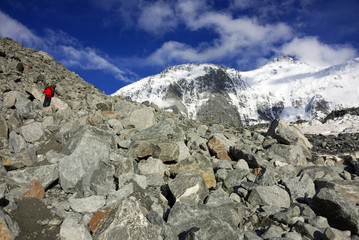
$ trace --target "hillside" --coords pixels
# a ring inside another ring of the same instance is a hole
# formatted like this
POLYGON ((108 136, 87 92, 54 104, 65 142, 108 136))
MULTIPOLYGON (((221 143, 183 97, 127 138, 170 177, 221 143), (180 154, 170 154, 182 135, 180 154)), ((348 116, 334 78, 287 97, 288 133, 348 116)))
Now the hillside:
POLYGON ((192 119, 211 121, 238 126, 245 125, 250 125, 269 122, 277 118, 281 118, 287 122, 294 122, 298 120, 323 120, 331 111, 345 108, 358 107, 359 95, 359 58, 342 64, 325 68, 318 68, 295 60, 289 57, 279 57, 262 67, 252 71, 244 72, 212 64, 187 64, 171 67, 159 74, 145 78, 137 82, 124 87, 112 95, 127 97, 135 101, 142 102, 147 101, 152 102, 165 109, 176 112, 180 112, 192 119))
MULTIPOLYGON (((297 127, 289 125, 281 120, 276 120, 266 127, 237 128, 191 120, 179 114, 170 113, 151 103, 142 104, 120 97, 107 96, 72 72, 68 70, 46 53, 29 49, 10 39, 0 39, 0 239, 69 240, 156 239, 160 240, 189 239, 282 239, 357 239, 359 235, 359 221, 358 202, 359 196, 358 133, 331 135, 303 135, 297 127), (42 89, 50 81, 58 86, 49 107, 43 107, 42 89)), ((328 122, 336 120, 335 113, 328 122)))

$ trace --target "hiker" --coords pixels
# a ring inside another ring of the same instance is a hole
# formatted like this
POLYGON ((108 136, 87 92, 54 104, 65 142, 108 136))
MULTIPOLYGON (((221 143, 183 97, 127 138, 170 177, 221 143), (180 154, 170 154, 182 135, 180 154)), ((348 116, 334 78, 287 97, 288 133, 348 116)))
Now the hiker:
POLYGON ((52 90, 53 88, 51 83, 49 83, 47 87, 43 90, 44 95, 45 93, 45 97, 44 101, 43 106, 46 107, 50 106, 51 100, 51 99, 54 95, 54 91, 52 90))

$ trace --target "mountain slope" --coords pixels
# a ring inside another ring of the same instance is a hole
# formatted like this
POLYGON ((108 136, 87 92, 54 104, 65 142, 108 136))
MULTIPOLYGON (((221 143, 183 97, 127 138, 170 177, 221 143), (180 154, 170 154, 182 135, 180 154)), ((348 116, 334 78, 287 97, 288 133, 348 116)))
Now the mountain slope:
POLYGON ((145 78, 137 82, 120 89, 112 95, 127 97, 139 102, 147 101, 152 102, 163 108, 181 112, 191 118, 201 120, 212 121, 235 125, 248 125, 270 121, 276 118, 281 118, 289 122, 300 119, 309 120, 313 118, 321 119, 334 110, 358 105, 359 80, 359 58, 352 60, 339 65, 323 68, 312 66, 295 60, 289 57, 279 57, 262 67, 253 71, 243 72, 213 64, 185 64, 168 68, 159 74, 145 78))

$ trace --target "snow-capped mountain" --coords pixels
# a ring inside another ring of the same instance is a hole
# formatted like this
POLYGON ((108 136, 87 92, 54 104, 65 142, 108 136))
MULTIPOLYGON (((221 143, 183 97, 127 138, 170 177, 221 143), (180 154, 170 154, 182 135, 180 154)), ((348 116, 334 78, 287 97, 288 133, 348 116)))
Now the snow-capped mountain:
POLYGON ((359 58, 337 65, 329 67, 315 67, 288 57, 279 57, 260 68, 252 71, 242 72, 232 68, 228 68, 213 64, 187 64, 170 67, 159 74, 148 77, 120 89, 112 95, 127 97, 139 102, 147 101, 152 102, 162 108, 180 112, 193 119, 219 122, 238 126, 242 124, 246 125, 267 122, 277 118, 281 118, 288 122, 301 120, 322 119, 333 110, 351 107, 357 107, 359 103, 359 58))

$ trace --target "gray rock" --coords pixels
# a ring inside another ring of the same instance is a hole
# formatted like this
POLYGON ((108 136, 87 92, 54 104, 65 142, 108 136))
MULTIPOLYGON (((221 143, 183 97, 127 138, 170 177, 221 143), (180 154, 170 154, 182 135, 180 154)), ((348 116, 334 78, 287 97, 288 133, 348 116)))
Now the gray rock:
POLYGON ((79 128, 80 127, 78 123, 74 121, 69 121, 71 122, 67 122, 61 126, 60 130, 56 133, 55 137, 58 142, 61 143, 65 143, 67 139, 69 139, 79 128))
POLYGON ((318 228, 321 229, 325 229, 329 227, 330 227, 326 218, 321 216, 317 216, 313 218, 309 218, 307 222, 313 226, 318 228))
POLYGON ((261 237, 265 239, 268 239, 280 236, 286 232, 280 227, 275 225, 271 225, 273 226, 268 227, 262 235, 261 233, 261 237))
POLYGON ((228 176, 228 171, 224 169, 219 169, 215 174, 215 179, 219 182, 224 182, 225 180, 228 176))
POLYGON ((89 231, 88 231, 84 225, 79 224, 79 219, 70 215, 63 221, 61 225, 60 232, 60 238, 63 240, 88 240, 92 239, 92 237, 89 231))
POLYGON ((4 94, 3 105, 4 108, 10 108, 14 106, 15 106, 16 100, 18 99, 22 99, 21 94, 19 92, 15 91, 12 91, 8 92, 4 94))
POLYGON ((278 142, 289 145, 301 145, 307 149, 311 149, 312 145, 307 139, 300 131, 299 129, 294 126, 290 126, 282 120, 281 119, 277 119, 273 121, 272 122, 267 132, 267 136, 270 136, 275 139, 279 141, 278 142))
POLYGON ((319 180, 325 180, 329 181, 336 180, 342 180, 342 179, 338 173, 338 172, 333 169, 333 168, 326 166, 319 166, 313 165, 315 166, 308 166, 302 169, 299 174, 300 175, 305 173, 306 174, 314 181, 319 180))
POLYGON ((359 215, 357 206, 340 193, 339 193, 334 190, 326 188, 322 188, 313 198, 310 206, 314 210, 317 215, 326 217, 330 225, 331 226, 340 230, 350 230, 355 234, 359 234, 359 215))
POLYGON ((231 170, 233 169, 231 163, 226 160, 219 160, 213 163, 213 170, 216 171, 219 169, 231 170))
POLYGON ((282 236, 284 237, 291 240, 302 240, 302 238, 300 234, 296 232, 289 232, 287 233, 286 233, 282 236))
POLYGON ((24 169, 11 171, 8 172, 7 175, 10 179, 21 185, 22 187, 27 188, 31 187, 33 179, 34 180, 38 180, 42 186, 46 189, 47 188, 57 180, 58 180, 59 176, 58 169, 58 165, 56 164, 50 164, 52 165, 47 165, 31 167, 28 167, 24 169))
POLYGON ((109 118, 108 123, 113 130, 114 130, 116 134, 120 132, 119 131, 123 129, 122 123, 119 120, 115 119, 110 119, 109 118))
POLYGON ((4 118, 2 118, 4 117, 0 115, 0 138, 7 138, 8 136, 8 132, 9 130, 6 122, 4 118))
POLYGON ((106 166, 109 162, 109 157, 110 147, 106 144, 97 140, 93 140, 91 141, 87 141, 87 145, 79 145, 71 155, 64 158, 59 162, 59 178, 61 187, 67 192, 74 193, 76 192, 82 194, 86 195, 92 193, 91 186, 91 182, 100 182, 105 180, 106 174, 106 166))
POLYGON ((35 122, 21 127, 20 130, 20 131, 26 142, 34 143, 35 142, 39 140, 44 136, 44 132, 40 123, 35 122))
POLYGON ((92 126, 84 125, 86 126, 81 126, 78 131, 77 131, 65 145, 63 148, 62 153, 69 155, 73 152, 79 147, 85 145, 87 145, 94 140, 101 142, 105 144, 113 150, 116 146, 114 137, 112 134, 98 128, 92 126))
POLYGON ((323 188, 333 189, 334 190, 342 195, 349 200, 358 205, 359 203, 359 182, 358 178, 353 180, 334 180, 330 181, 324 180, 318 180, 314 183, 318 191, 323 188))
POLYGON ((245 169, 249 171, 249 167, 247 162, 243 159, 239 159, 237 163, 235 164, 234 164, 233 168, 236 169, 245 169))
POLYGON ((138 168, 140 172, 140 174, 144 175, 156 173, 162 176, 163 178, 165 170, 165 166, 161 160, 150 157, 145 161, 139 162, 138 164, 138 168))
POLYGON ((123 174, 128 173, 135 173, 136 170, 137 172, 138 166, 137 162, 132 159, 124 157, 125 156, 118 156, 114 161, 114 163, 116 170, 115 176, 117 177, 123 174))
POLYGON ((12 148, 16 154, 23 150, 27 147, 27 143, 26 142, 22 136, 17 134, 15 131, 11 131, 9 135, 9 143, 12 148))
POLYGON ((28 152, 22 151, 24 152, 12 154, 11 156, 6 157, 2 164, 8 171, 24 168, 24 167, 33 165, 33 161, 31 158, 30 154, 28 152))
POLYGON ((229 171, 227 178, 224 180, 224 184, 225 188, 231 192, 236 191, 236 187, 237 189, 241 184, 244 179, 247 175, 248 174, 248 170, 242 169, 233 169, 235 170, 229 171))
POLYGON ((0 200, 3 199, 7 190, 7 184, 5 182, 1 182, 0 185, 0 200))
POLYGON ((190 231, 196 230, 196 236, 201 236, 201 239, 238 239, 239 237, 237 231, 237 221, 233 217, 230 210, 225 206, 215 206, 201 205, 178 202, 174 206, 171 210, 168 219, 168 223, 174 227, 177 236, 181 239, 181 237, 186 235, 190 231))
POLYGON ((326 228, 323 234, 323 240, 349 240, 352 239, 343 232, 334 228, 329 227, 327 228, 326 228))
POLYGON ((277 179, 276 181, 275 173, 273 168, 268 167, 264 169, 262 169, 262 170, 258 176, 256 178, 255 183, 264 186, 272 186, 277 184, 277 179))
POLYGON ((206 200, 206 205, 213 206, 218 206, 230 203, 230 204, 233 203, 233 202, 227 193, 221 188, 219 188, 219 189, 211 193, 206 200))
POLYGON ((20 100, 16 101, 16 102, 15 106, 17 110, 18 110, 20 114, 23 118, 27 118, 29 114, 31 111, 31 101, 27 99, 23 99, 25 100, 20 100))
POLYGON ((62 158, 66 157, 66 155, 59 153, 55 152, 57 151, 51 150, 49 151, 45 154, 45 158, 49 163, 54 164, 59 162, 62 158))
POLYGON ((232 159, 238 159, 236 160, 243 159, 248 163, 248 164, 250 168, 253 168, 264 167, 268 165, 262 157, 257 154, 246 148, 243 148, 243 145, 236 145, 230 147, 229 154, 230 155, 232 159))
POLYGON ((154 211, 150 211, 146 216, 149 221, 153 226, 153 227, 157 229, 157 231, 163 239, 170 240, 178 240, 178 236, 175 233, 173 228, 163 220, 163 219, 158 213, 154 211))
POLYGON ((294 224, 293 229, 297 232, 298 232, 303 236, 307 237, 310 239, 322 239, 322 237, 323 233, 317 228, 309 224, 299 221, 298 221, 294 224))
POLYGON ((270 151, 282 158, 286 160, 286 163, 294 165, 305 166, 307 165, 307 158, 303 150, 303 147, 296 145, 275 144, 270 147, 267 151, 270 151))
POLYGON ((316 192, 314 183, 310 177, 306 174, 305 173, 300 176, 289 180, 284 180, 284 183, 287 188, 288 189, 292 199, 301 202, 312 198, 316 192))
POLYGON ((156 187, 160 187, 164 185, 165 183, 165 182, 162 175, 157 173, 152 173, 154 174, 147 174, 145 175, 147 180, 148 186, 156 187))
POLYGON ((121 121, 124 128, 128 128, 133 127, 139 130, 142 130, 147 128, 155 124, 154 109, 151 107, 146 107, 144 108, 135 110, 131 112, 131 113, 128 117, 121 121))
POLYGON ((20 232, 20 229, 17 223, 12 220, 10 216, 2 212, 4 211, 0 210, 0 225, 1 229, 0 234, 0 238, 5 240, 9 239, 16 239, 20 232))
POLYGON ((261 240, 264 239, 260 237, 254 232, 250 231, 246 231, 245 233, 244 231, 244 240, 261 240))
POLYGON ((160 122, 140 131, 137 133, 131 136, 131 139, 135 141, 146 141, 151 140, 160 141, 164 139, 169 139, 167 138, 172 137, 176 134, 174 130, 169 123, 165 122, 160 122))
POLYGON ((248 198, 248 202, 253 206, 260 205, 276 205, 280 207, 287 208, 289 208, 290 204, 290 198, 288 193, 283 189, 278 186, 274 185, 275 186, 259 186, 252 190, 248 198))
POLYGON ((111 101, 103 101, 96 103, 97 110, 98 109, 102 111, 111 111, 113 110, 113 106, 111 101))
POLYGON ((76 212, 82 213, 89 212, 91 213, 96 212, 96 211, 104 206, 106 202, 105 199, 105 197, 101 196, 89 196, 91 197, 83 198, 77 198, 69 199, 69 201, 71 209, 75 211, 76 212))
POLYGON ((122 201, 119 205, 115 217, 109 225, 104 231, 99 231, 94 235, 94 239, 109 240, 121 238, 122 239, 146 239, 151 240, 158 239, 162 239, 156 229, 150 223, 143 214, 139 203, 133 196, 122 201))
POLYGON ((209 193, 204 180, 201 175, 193 173, 194 172, 185 170, 180 172, 176 177, 176 178, 172 180, 168 183, 170 190, 176 199, 176 203, 177 202, 202 203, 209 193))
POLYGON ((117 190, 118 191, 113 191, 108 195, 106 203, 107 206, 111 206, 116 205, 124 199, 125 199, 134 193, 134 185, 133 183, 129 183, 125 185, 124 185, 117 190))

